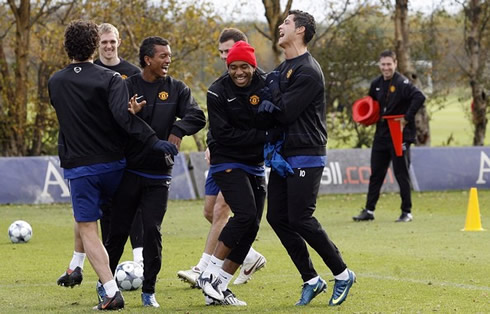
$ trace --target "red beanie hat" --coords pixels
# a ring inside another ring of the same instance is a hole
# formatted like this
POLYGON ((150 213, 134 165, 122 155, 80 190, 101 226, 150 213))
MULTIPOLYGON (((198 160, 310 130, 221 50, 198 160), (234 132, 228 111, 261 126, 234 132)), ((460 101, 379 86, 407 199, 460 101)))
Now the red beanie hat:
POLYGON ((245 41, 237 41, 232 47, 229 51, 226 61, 228 66, 235 61, 243 61, 248 63, 256 69, 257 65, 256 58, 254 52, 254 48, 245 41))

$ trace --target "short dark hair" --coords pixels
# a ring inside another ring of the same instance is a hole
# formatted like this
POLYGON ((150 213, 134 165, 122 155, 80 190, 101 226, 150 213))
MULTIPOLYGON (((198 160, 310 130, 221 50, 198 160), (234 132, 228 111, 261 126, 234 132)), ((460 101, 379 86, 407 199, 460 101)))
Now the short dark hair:
POLYGON ((308 44, 316 32, 316 24, 313 16, 310 14, 304 11, 298 10, 291 10, 287 13, 290 15, 294 15, 294 18, 295 28, 300 28, 298 27, 304 26, 305 28, 305 34, 303 39, 305 44, 308 44))
POLYGON ((98 27, 93 21, 76 20, 69 23, 65 30, 64 39, 64 48, 69 58, 78 61, 84 61, 90 59, 94 54, 98 47, 99 41, 98 27))
POLYGON ((145 56, 154 57, 155 51, 154 47, 157 45, 167 46, 169 44, 168 40, 164 39, 164 38, 156 36, 150 36, 152 37, 148 37, 143 40, 140 46, 139 55, 140 64, 141 68, 143 68, 147 65, 144 59, 145 56))
POLYGON ((390 57, 395 61, 397 60, 396 53, 394 51, 390 50, 385 50, 381 52, 379 56, 379 59, 386 57, 390 57))
POLYGON ((248 38, 247 37, 243 32, 238 29, 234 28, 224 28, 220 34, 219 39, 219 43, 223 43, 227 41, 232 40, 235 42, 242 41, 248 42, 248 38))

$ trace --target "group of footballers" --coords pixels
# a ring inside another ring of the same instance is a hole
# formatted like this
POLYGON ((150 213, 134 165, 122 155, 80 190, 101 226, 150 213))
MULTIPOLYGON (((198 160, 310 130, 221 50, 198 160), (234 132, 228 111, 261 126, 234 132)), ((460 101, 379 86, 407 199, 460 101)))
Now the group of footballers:
MULTIPOLYGON (((226 29, 221 33, 218 48, 228 70, 208 88, 207 101, 209 127, 206 156, 210 166, 206 187, 204 215, 211 225, 203 253, 198 263, 189 270, 179 271, 177 276, 202 290, 207 305, 244 306, 246 302, 237 298, 227 286, 241 265, 240 273, 234 283, 242 284, 266 264, 266 258, 251 247, 257 235, 266 200, 268 205, 267 220, 279 238, 301 276, 304 285, 296 305, 304 306, 327 288, 327 282, 316 273, 306 244, 318 253, 335 278, 329 305, 336 306, 344 302, 357 276, 345 265, 338 249, 313 215, 326 157, 327 132, 326 127, 325 80, 320 66, 307 50, 307 45, 316 32, 315 18, 306 12, 293 9, 279 27, 279 45, 284 49, 285 61, 267 75, 258 68, 254 50, 243 33, 236 29, 226 29), (272 167, 269 182, 266 188, 264 163, 272 167), (264 157, 264 146, 270 147, 272 151, 264 157)), ((72 23, 66 28, 64 46, 72 64, 54 74, 49 82, 50 99, 60 123, 59 154, 65 177, 70 183, 75 224, 75 250, 68 269, 57 281, 60 286, 72 287, 82 282, 85 255, 99 277, 96 290, 99 297, 98 310, 116 310, 124 308, 124 299, 113 276, 127 240, 131 234, 134 260, 144 265, 144 279, 141 298, 143 306, 159 307, 155 294, 156 279, 162 263, 162 243, 161 226, 166 211, 174 156, 178 154, 182 137, 194 134, 204 127, 206 122, 204 114, 192 97, 189 87, 168 75, 172 55, 169 42, 158 36, 147 37, 142 42, 139 53, 140 70, 119 57, 117 51, 120 41, 116 27, 106 23, 98 26, 92 22, 79 20, 72 23), (102 242, 98 235, 97 220, 101 220, 102 242), (92 62, 98 46, 100 59, 92 62)))

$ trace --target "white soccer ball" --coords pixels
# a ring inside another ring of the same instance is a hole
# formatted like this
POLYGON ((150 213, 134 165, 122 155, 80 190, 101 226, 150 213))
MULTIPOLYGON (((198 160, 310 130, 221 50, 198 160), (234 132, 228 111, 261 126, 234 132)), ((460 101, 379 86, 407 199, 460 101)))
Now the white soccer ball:
POLYGON ((137 290, 142 286, 143 282, 143 268, 140 264, 133 261, 127 261, 118 265, 116 269, 115 275, 115 279, 117 284, 120 289, 124 291, 137 290))
POLYGON ((28 242, 31 238, 33 233, 32 228, 29 223, 26 222, 22 220, 17 220, 12 223, 9 227, 8 231, 9 237, 13 244, 14 243, 24 243, 28 242))

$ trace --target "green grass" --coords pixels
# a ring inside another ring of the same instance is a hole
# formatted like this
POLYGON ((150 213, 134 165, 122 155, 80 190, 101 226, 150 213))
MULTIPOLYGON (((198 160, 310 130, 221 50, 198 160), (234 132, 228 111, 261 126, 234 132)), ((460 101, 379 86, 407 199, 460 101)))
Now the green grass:
MULTIPOLYGON (((440 110, 434 111, 431 115, 430 125, 431 131, 431 146, 472 146, 473 140, 473 126, 470 120, 470 110, 471 98, 467 91, 460 89, 456 89, 451 93, 443 103, 444 107, 440 110), (449 145, 447 144, 449 139, 450 139, 449 145)), ((488 126, 485 139, 485 145, 490 145, 490 132, 488 126)))
MULTIPOLYGON (((468 191, 413 193, 414 222, 399 224, 392 222, 399 214, 399 195, 385 193, 380 199, 375 222, 355 223, 351 219, 364 203, 365 195, 328 195, 319 198, 316 216, 339 248, 349 267, 356 272, 358 279, 345 303, 335 309, 326 306, 332 291, 332 282, 328 282, 327 293, 319 296, 306 307, 298 308, 293 305, 299 297, 302 282, 300 277, 279 241, 264 218, 254 247, 269 259, 266 268, 255 274, 253 280, 245 285, 231 288, 239 298, 247 301, 249 306, 233 310, 239 312, 295 313, 340 312, 418 313, 441 312, 481 313, 490 310, 490 268, 488 264, 490 257, 490 232, 463 232, 468 200, 468 191)), ((83 285, 72 289, 56 286, 56 279, 66 268, 73 250, 72 220, 70 207, 65 204, 58 205, 0 206, 0 229, 5 232, 0 241, 0 313, 77 312, 88 312, 96 302, 95 287, 96 275, 86 260, 83 285), (7 227, 16 219, 24 219, 33 225, 33 237, 28 244, 11 244, 7 236, 7 227)), ((202 201, 171 201, 163 226, 163 264, 157 284, 157 297, 164 313, 228 313, 232 311, 229 307, 205 307, 201 292, 191 288, 177 279, 176 272, 194 265, 200 257, 209 226, 202 216, 202 201)), ((479 200, 483 227, 490 228, 490 190, 479 190, 479 200)), ((125 312, 137 313, 157 311, 141 307, 139 291, 123 293, 128 304, 125 312)), ((311 251, 313 261, 319 274, 329 281, 333 277, 317 254, 311 251)), ((128 248, 122 260, 132 259, 128 248)))

